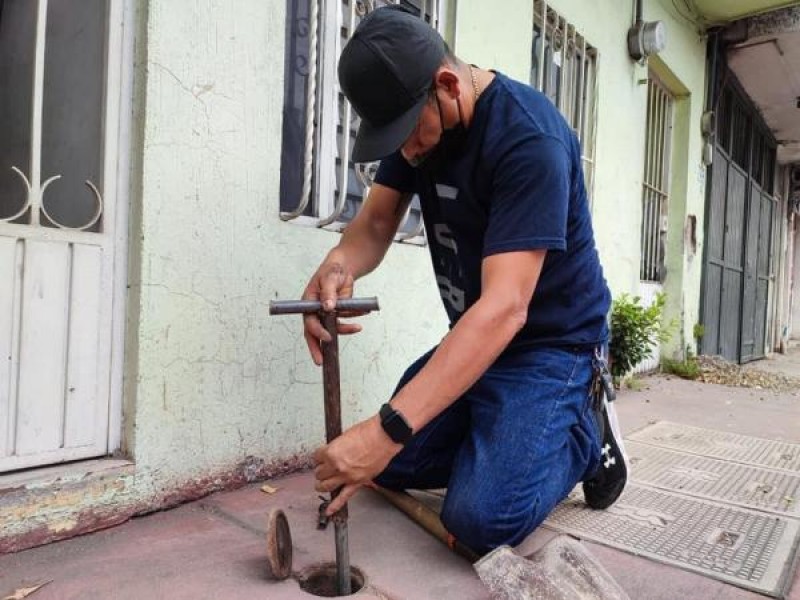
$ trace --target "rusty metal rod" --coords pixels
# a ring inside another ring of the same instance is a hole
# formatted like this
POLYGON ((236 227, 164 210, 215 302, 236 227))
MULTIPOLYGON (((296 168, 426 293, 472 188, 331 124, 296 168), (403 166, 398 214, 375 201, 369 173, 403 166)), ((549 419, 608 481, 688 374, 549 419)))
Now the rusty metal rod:
POLYGON ((327 330, 331 338, 329 342, 322 342, 324 406, 325 416, 326 439, 329 444, 342 433, 340 394, 340 376, 337 319, 336 312, 326 312, 321 314, 323 327, 327 330))
MULTIPOLYGON (((327 442, 330 443, 342 433, 340 383, 339 355, 337 321, 337 312, 323 312, 321 316, 323 325, 330 335, 331 341, 322 343, 324 403, 327 442)), ((346 504, 332 517, 335 527, 335 542, 337 573, 337 587, 339 595, 351 595, 351 587, 347 520, 349 515, 346 504)), ((331 500, 335 499, 340 490, 336 490, 331 493, 331 500)))
MULTIPOLYGON (((336 575, 338 595, 343 596, 349 596, 352 592, 352 581, 350 573, 350 563, 347 520, 340 522, 334 522, 335 536, 336 564, 336 575)), ((342 510, 347 510, 345 506, 342 510)))
MULTIPOLYGON (((270 301, 269 315, 296 314, 304 314, 318 312, 322 312, 322 306, 320 301, 314 300, 286 300, 282 301, 270 301)), ((368 297, 364 298, 342 298, 338 299, 334 310, 339 312, 346 311, 370 311, 379 310, 378 301, 376 297, 368 297)))
MULTIPOLYGON (((343 312, 368 312, 379 309, 377 297, 367 298, 345 298, 337 300, 334 311, 323 311, 321 301, 304 300, 270 301, 269 313, 273 315, 319 313, 323 326, 328 332, 331 338, 329 342, 321 342, 323 361, 323 380, 326 438, 328 444, 342 434, 339 355, 337 317, 343 312)), ((348 528, 347 529, 348 509, 346 504, 330 518, 335 524, 335 540, 337 575, 337 591, 340 596, 351 595, 351 587, 348 528)), ((331 495, 331 501, 337 497, 341 490, 335 490, 331 495)))

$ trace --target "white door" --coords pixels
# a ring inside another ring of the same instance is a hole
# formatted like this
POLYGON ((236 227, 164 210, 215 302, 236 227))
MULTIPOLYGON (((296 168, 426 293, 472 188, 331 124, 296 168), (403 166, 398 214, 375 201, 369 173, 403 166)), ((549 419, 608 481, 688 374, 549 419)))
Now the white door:
POLYGON ((108 454, 110 449, 109 429, 111 388, 112 318, 115 295, 115 227, 117 154, 122 4, 115 0, 4 0, 0 14, 0 472, 108 454))

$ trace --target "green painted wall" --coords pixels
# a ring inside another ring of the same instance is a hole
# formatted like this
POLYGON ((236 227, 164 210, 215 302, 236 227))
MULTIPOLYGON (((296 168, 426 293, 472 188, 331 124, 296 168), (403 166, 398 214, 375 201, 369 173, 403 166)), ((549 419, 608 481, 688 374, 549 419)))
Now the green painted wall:
MULTIPOLYGON (((140 73, 141 163, 132 236, 131 301, 126 398, 126 448, 136 461, 141 479, 151 473, 159 483, 238 469, 250 457, 267 461, 306 454, 324 442, 322 374, 307 355, 300 317, 269 317, 269 300, 299 298, 309 277, 339 234, 279 220, 279 191, 283 88, 285 0, 195 1, 151 0, 140 51, 146 67, 140 73)), ((388 397, 407 364, 438 341, 447 327, 425 247, 395 244, 382 267, 355 287, 358 295, 377 295, 383 310, 363 319, 364 332, 341 341, 343 415, 346 426, 375 412, 388 397)))
MULTIPOLYGON (((615 295, 625 292, 636 294, 640 291, 639 272, 646 117, 648 68, 635 63, 627 54, 626 33, 634 18, 633 3, 614 0, 555 0, 549 4, 570 22, 599 52, 599 88, 593 213, 598 245, 608 281, 615 295)), ((644 0, 644 20, 663 20, 667 29, 667 49, 649 65, 677 96, 672 147, 672 175, 667 247, 667 278, 664 285, 668 298, 667 317, 679 319, 681 326, 664 350, 672 354, 692 342, 692 328, 698 319, 701 268, 705 173, 701 162, 702 140, 699 125, 705 98, 705 41, 693 26, 679 16, 669 1, 644 0), (687 231, 691 216, 695 216, 697 245, 693 248, 687 231)), ((532 40, 533 4, 530 0, 510 0, 502 4, 502 11, 493 3, 463 0, 458 5, 454 50, 466 60, 500 70, 523 81, 529 78, 532 40)))

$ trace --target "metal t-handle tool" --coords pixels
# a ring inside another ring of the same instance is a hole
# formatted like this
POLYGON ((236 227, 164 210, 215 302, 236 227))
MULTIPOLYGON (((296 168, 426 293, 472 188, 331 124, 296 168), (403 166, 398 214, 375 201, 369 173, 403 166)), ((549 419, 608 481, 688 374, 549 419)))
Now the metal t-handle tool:
MULTIPOLYGON (((330 342, 322 342, 324 402, 327 443, 332 441, 342 433, 339 357, 337 319, 340 313, 349 311, 358 312, 368 312, 379 310, 377 297, 339 299, 333 311, 323 311, 321 302, 310 300, 288 301, 271 301, 269 311, 271 315, 300 314, 319 313, 323 326, 331 336, 330 342)), ((335 538, 337 577, 337 586, 339 595, 351 595, 351 586, 347 523, 348 515, 347 504, 331 517, 335 527, 335 538)), ((339 490, 331 492, 331 500, 338 496, 339 490)))

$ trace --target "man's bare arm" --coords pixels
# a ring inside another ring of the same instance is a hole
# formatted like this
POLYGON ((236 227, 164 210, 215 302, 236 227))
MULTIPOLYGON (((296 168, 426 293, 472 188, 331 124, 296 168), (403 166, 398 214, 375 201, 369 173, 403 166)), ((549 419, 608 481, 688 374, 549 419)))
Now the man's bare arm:
MULTIPOLYGON (((545 250, 501 253, 484 259, 482 270, 482 291, 480 299, 465 313, 439 346, 425 366, 392 400, 392 405, 402 413, 416 432, 461 396, 487 370, 526 322, 528 307, 540 275, 546 254, 545 250)), ((338 438, 315 453, 317 486, 318 491, 331 491, 342 486, 342 491, 327 509, 329 515, 334 513, 363 485, 381 472, 402 447, 392 441, 382 428, 376 415, 355 425, 338 438)))
POLYGON ((545 250, 499 253, 484 259, 482 269, 482 290, 480 299, 467 311, 444 339, 426 365, 398 394, 392 403, 405 417, 416 432, 468 390, 497 358, 526 323, 529 305, 539 278, 546 254, 545 250))

